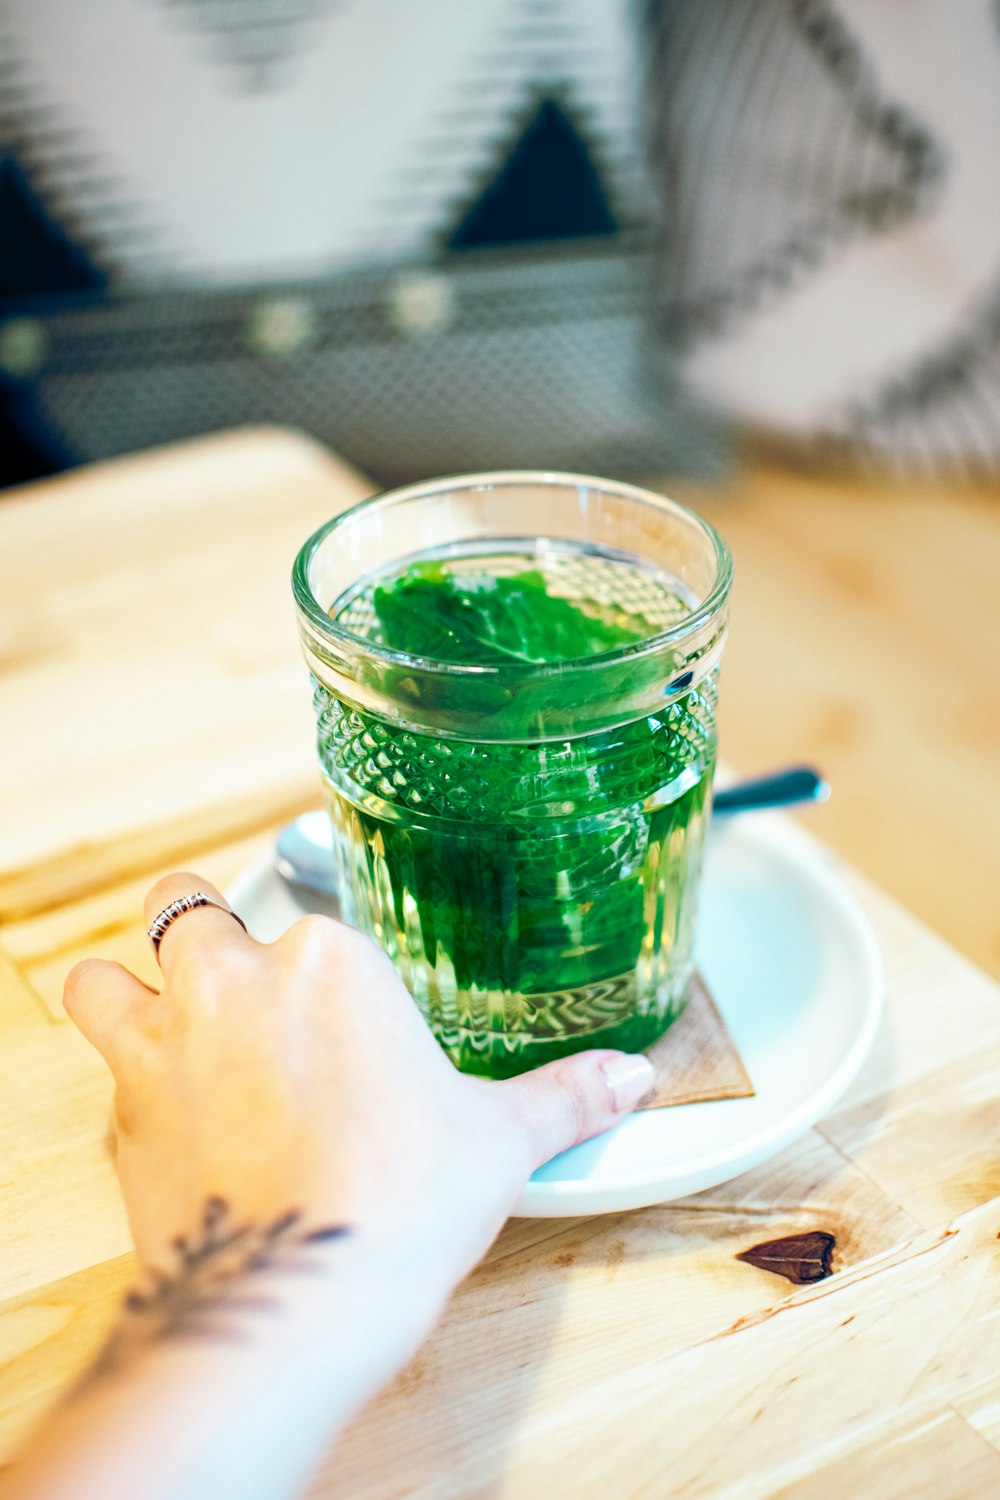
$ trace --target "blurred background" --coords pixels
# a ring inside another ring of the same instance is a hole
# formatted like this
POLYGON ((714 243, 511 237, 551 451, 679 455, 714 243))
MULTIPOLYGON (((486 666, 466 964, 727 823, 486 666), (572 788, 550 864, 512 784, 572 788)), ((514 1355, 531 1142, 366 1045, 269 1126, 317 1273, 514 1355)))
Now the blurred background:
POLYGON ((1000 873, 997 469, 1000 464, 1000 201, 994 175, 1000 136, 1000 5, 981 0, 442 0, 5 0, 0 27, 0 484, 242 424, 283 423, 310 433, 383 484, 466 468, 543 466, 642 478, 691 500, 720 525, 736 552, 738 583, 722 715, 724 754, 745 771, 811 755, 832 775, 837 795, 813 826, 980 962, 1000 974, 1000 873))
POLYGON ((640 119, 638 13, 618 0, 111 0, 12 0, 4 52, 4 291, 18 294, 0 334, 8 416, 21 435, 22 467, 93 459, 242 422, 289 421, 322 438, 382 482, 477 466, 564 465, 612 471, 704 462, 701 439, 650 369, 651 239, 655 216, 640 119))

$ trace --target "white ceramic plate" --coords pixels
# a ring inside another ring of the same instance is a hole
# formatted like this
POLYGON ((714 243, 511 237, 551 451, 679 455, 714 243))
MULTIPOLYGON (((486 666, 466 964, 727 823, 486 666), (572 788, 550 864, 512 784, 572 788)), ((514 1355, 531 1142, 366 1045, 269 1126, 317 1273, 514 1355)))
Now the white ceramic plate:
MULTIPOLYGON (((709 843, 699 917, 698 962, 728 1024, 757 1091, 753 1098, 682 1105, 635 1115, 604 1136, 562 1154, 533 1175, 514 1212, 522 1216, 564 1216, 618 1211, 668 1201, 718 1184, 760 1163, 805 1131, 830 1109, 862 1064, 878 1024, 882 992, 881 959, 868 921, 820 849, 779 818, 757 815, 716 825, 709 843)), ((269 942, 281 934, 303 911, 266 859, 251 866, 234 881, 228 895, 256 937, 269 942)))

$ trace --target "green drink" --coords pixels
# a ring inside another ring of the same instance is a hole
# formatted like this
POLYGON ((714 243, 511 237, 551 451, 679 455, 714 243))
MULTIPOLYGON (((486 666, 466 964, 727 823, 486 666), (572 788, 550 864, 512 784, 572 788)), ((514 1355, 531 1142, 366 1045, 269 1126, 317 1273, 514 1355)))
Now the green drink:
POLYGON ((346 917, 374 937, 392 958, 442 1044, 461 1069, 505 1077, 584 1046, 647 1047, 682 1010, 690 977, 697 884, 714 771, 716 665, 722 642, 729 557, 702 522, 644 492, 556 476, 511 475, 416 487, 359 507, 307 544, 295 568, 304 643, 314 673, 319 745, 346 917), (650 523, 663 506, 705 544, 723 568, 721 599, 705 601, 700 577, 683 547, 677 572, 649 552, 650 523), (647 554, 584 533, 616 527, 637 505, 637 496, 654 511, 635 520, 647 554), (349 581, 342 566, 352 514, 368 533, 365 566, 349 581), (543 537, 513 530, 522 511, 561 521, 543 537), (421 500, 450 501, 429 527, 418 515, 421 500), (374 524, 378 508, 396 506, 399 525, 374 524), (503 496, 507 530, 491 529, 503 496), (345 527, 322 569, 323 546, 345 527), (448 540, 405 549, 443 531, 448 540))

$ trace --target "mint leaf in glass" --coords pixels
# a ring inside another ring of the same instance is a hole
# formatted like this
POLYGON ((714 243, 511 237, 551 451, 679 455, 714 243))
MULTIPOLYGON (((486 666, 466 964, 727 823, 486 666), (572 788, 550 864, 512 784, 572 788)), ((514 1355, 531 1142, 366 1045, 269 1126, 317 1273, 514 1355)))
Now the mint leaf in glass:
POLYGON ((386 646, 415 655, 473 665, 497 663, 547 663, 572 660, 598 654, 644 638, 657 628, 644 618, 603 605, 586 610, 548 592, 543 572, 534 568, 509 577, 484 573, 457 576, 448 572, 439 561, 417 562, 389 585, 375 588, 373 602, 386 646))

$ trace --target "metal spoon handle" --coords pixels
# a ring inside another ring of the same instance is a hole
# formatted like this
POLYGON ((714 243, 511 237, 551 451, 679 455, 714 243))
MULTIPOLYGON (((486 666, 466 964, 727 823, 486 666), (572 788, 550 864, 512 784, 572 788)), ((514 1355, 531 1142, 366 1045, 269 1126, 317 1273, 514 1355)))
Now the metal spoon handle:
POLYGON ((750 811, 784 807, 804 803, 825 801, 830 795, 829 785, 814 768, 802 764, 757 779, 745 781, 731 787, 716 791, 714 798, 714 814, 721 816, 750 811))
MULTIPOLYGON (((332 851, 332 830, 326 811, 318 810, 300 816, 282 830, 277 841, 276 866, 282 877, 299 891, 319 894, 327 902, 337 900, 336 871, 332 851)), ((714 813, 719 816, 824 800, 829 794, 829 787, 813 768, 798 766, 718 791, 714 799, 714 813)))

